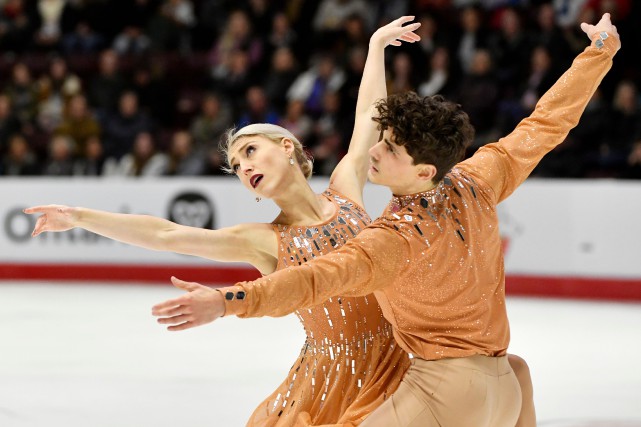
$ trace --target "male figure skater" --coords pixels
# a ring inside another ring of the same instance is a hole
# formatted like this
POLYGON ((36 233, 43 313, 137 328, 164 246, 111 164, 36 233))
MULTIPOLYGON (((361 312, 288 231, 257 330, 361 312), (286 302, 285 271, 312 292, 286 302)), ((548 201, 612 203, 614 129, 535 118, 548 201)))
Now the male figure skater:
MULTIPOLYGON (((216 290, 171 278, 175 285, 190 292, 155 306, 152 311, 171 330, 181 330, 207 323, 227 314, 248 317, 285 315, 298 308, 311 307, 335 295, 375 295, 393 328, 398 344, 415 357, 398 391, 360 425, 368 427, 388 426, 514 426, 519 413, 521 398, 518 384, 505 356, 509 341, 509 327, 505 308, 503 260, 495 206, 511 194, 527 177, 544 155, 560 143, 577 123, 587 103, 609 69, 620 44, 616 27, 612 25, 608 13, 595 25, 580 25, 592 42, 575 60, 571 67, 541 99, 531 116, 523 120, 509 136, 483 147, 472 157, 457 164, 474 134, 467 115, 458 106, 438 96, 421 98, 412 93, 389 96, 378 104, 378 116, 374 118, 382 130, 382 138, 371 150, 370 181, 389 187, 395 195, 382 216, 341 248, 303 265, 283 270, 254 281, 216 290)), ((323 232, 333 233, 330 223, 323 232)))

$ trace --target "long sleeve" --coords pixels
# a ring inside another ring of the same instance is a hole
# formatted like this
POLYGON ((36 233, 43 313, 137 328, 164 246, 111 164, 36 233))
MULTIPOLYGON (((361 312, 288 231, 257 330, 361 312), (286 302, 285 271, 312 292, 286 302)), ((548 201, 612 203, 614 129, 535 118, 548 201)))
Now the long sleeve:
POLYGON ((315 306, 334 296, 363 296, 392 284, 399 274, 403 261, 410 258, 410 246, 403 236, 387 228, 381 227, 367 227, 356 237, 346 243, 339 249, 301 265, 281 270, 252 282, 241 282, 231 287, 219 289, 225 298, 226 315, 237 315, 241 317, 282 316, 299 309, 315 306))
POLYGON ((471 158, 458 165, 486 183, 494 190, 495 203, 499 203, 511 194, 529 175, 545 154, 564 141, 570 130, 576 126, 589 101, 604 77, 612 66, 612 59, 617 50, 618 39, 610 35, 603 43, 602 48, 597 48, 594 42, 575 58, 573 64, 541 98, 532 114, 521 122, 512 133, 496 142, 483 147, 471 158))

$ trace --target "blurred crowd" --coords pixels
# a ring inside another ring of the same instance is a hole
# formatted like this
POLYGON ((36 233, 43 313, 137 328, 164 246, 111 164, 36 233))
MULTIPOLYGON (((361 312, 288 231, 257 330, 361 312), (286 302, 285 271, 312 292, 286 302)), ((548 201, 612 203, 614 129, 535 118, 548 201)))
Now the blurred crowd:
POLYGON ((286 127, 300 138, 314 158, 315 175, 327 175, 346 151, 351 134, 355 105, 371 33, 380 25, 408 13, 421 22, 419 43, 386 49, 388 94, 413 90, 424 96, 440 94, 463 105, 476 129, 476 137, 468 154, 510 132, 590 41, 580 29, 579 22, 596 23, 603 12, 610 12, 624 43, 612 69, 589 104, 581 120, 565 142, 546 157, 534 172, 535 177, 590 177, 641 178, 641 54, 641 2, 630 0, 393 0, 0 0, 0 176, 101 176, 222 175, 223 158, 217 145, 227 129, 255 122, 269 122, 286 127))

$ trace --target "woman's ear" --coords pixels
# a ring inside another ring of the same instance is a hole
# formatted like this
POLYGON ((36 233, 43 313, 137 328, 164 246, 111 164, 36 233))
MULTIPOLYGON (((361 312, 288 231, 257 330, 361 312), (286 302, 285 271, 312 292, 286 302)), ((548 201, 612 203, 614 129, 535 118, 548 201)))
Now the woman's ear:
POLYGON ((293 141, 291 141, 291 139, 285 137, 281 139, 281 144, 285 151, 288 156, 293 156, 295 149, 295 147, 293 141))

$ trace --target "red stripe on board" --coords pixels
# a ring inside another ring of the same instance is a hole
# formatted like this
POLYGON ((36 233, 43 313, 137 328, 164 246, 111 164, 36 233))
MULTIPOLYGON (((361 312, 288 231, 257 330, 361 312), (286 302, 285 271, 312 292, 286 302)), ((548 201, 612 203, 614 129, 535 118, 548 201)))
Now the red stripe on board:
POLYGON ((531 296, 607 300, 641 301, 641 279, 595 278, 571 277, 532 276, 514 275, 507 275, 506 280, 506 294, 516 296, 531 296))
POLYGON ((194 281, 214 285, 225 285, 239 281, 252 280, 261 276, 255 269, 241 267, 205 267, 178 265, 136 265, 76 264, 0 264, 0 280, 44 280, 67 281, 96 281, 119 282, 168 283, 172 275, 187 281, 194 281))
MULTIPOLYGON (((76 281, 86 282, 95 281, 131 283, 168 283, 172 275, 188 281, 194 281, 212 285, 225 285, 239 281, 252 280, 260 276, 256 270, 243 267, 165 265, 147 265, 69 264, 0 264, 0 280, 31 280, 76 281)), ((641 279, 594 278, 508 275, 506 279, 506 291, 507 295, 606 300, 641 301, 641 279)))

